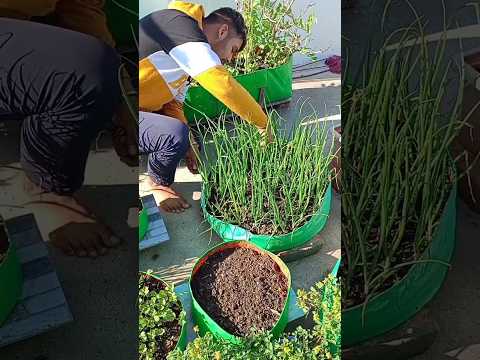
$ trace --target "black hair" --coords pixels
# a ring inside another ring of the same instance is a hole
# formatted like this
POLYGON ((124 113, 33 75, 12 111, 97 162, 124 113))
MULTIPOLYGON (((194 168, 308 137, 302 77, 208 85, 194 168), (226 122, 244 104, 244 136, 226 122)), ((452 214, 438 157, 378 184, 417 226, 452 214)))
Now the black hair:
POLYGON ((243 50, 246 44, 247 36, 247 28, 243 16, 237 11, 231 8, 227 7, 223 7, 211 12, 208 16, 204 18, 205 23, 210 24, 223 23, 227 22, 233 26, 235 32, 242 40, 242 45, 239 50, 239 52, 243 50))

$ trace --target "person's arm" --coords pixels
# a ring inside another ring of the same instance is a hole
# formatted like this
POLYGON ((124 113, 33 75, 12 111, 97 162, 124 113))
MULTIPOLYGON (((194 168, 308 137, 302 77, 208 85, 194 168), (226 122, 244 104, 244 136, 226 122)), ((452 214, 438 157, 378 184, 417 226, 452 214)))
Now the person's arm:
MULTIPOLYGON (((254 99, 232 76, 222 65, 218 56, 212 49, 205 35, 200 27, 201 7, 188 10, 195 13, 186 14, 183 10, 169 8, 153 13, 141 19, 139 23, 140 31, 140 41, 156 42, 159 48, 169 55, 185 72, 200 83, 203 87, 240 117, 262 129, 266 128, 268 120, 260 105, 254 99)), ((155 54, 145 57, 152 60, 152 67, 155 62, 155 54)))
POLYGON ((203 87, 231 110, 245 120, 263 130, 267 127, 268 120, 266 115, 259 104, 255 100, 233 77, 221 64, 221 61, 213 51, 208 43, 200 42, 192 42, 183 44, 172 49, 169 53, 172 58, 178 63, 181 68, 193 78, 203 87))
POLYGON ((106 17, 103 9, 105 1, 103 0, 60 0, 56 6, 55 11, 60 26, 76 31, 91 35, 102 40, 110 46, 115 47, 115 43, 107 25, 106 17))

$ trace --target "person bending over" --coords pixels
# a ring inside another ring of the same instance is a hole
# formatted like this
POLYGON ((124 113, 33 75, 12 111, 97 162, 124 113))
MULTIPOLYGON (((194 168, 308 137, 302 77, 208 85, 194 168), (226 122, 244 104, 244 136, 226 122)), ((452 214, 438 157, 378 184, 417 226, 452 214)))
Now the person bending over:
POLYGON ((148 155, 148 182, 160 207, 167 212, 179 213, 190 207, 187 201, 172 188, 177 165, 181 159, 185 158, 188 169, 193 173, 197 173, 196 144, 189 141, 189 128, 183 112, 183 103, 190 78, 194 79, 203 87, 235 113, 258 128, 260 132, 270 138, 267 116, 257 102, 232 76, 221 64, 232 60, 246 46, 247 30, 242 15, 231 8, 220 8, 205 17, 202 5, 173 0, 166 9, 154 12, 141 19, 139 23, 139 105, 140 109, 139 142, 139 151, 148 155))

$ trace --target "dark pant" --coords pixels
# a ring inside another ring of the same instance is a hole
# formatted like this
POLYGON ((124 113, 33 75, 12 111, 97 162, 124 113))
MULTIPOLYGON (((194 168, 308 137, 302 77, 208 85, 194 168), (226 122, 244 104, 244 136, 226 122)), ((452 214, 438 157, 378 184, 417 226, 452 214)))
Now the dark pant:
POLYGON ((139 127, 139 148, 141 153, 148 154, 148 173, 153 180, 160 185, 168 186, 173 183, 176 169, 181 159, 184 158, 189 146, 189 127, 179 120, 168 116, 145 112, 139 112, 139 118, 140 122, 139 127))
POLYGON ((24 21, 0 18, 0 120, 19 120, 23 122, 21 133, 21 163, 28 177, 45 191, 61 194, 71 194, 83 184, 85 167, 91 143, 99 131, 112 117, 120 95, 117 76, 119 65, 119 58, 114 50, 99 40, 91 36, 47 25, 24 21))

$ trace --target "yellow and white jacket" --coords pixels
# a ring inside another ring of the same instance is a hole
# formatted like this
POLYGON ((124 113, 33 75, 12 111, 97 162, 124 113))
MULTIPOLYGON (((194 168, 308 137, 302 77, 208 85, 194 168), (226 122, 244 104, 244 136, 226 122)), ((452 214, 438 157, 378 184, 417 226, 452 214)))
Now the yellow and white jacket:
POLYGON ((245 120, 261 128, 265 128, 267 124, 267 117, 259 105, 222 65, 218 56, 211 48, 202 30, 204 11, 201 5, 178 1, 172 1, 166 9, 155 12, 141 19, 139 25, 139 106, 142 111, 160 111, 165 114, 176 117, 185 122, 182 105, 187 87, 189 77, 193 78, 208 91, 235 113, 245 120))

